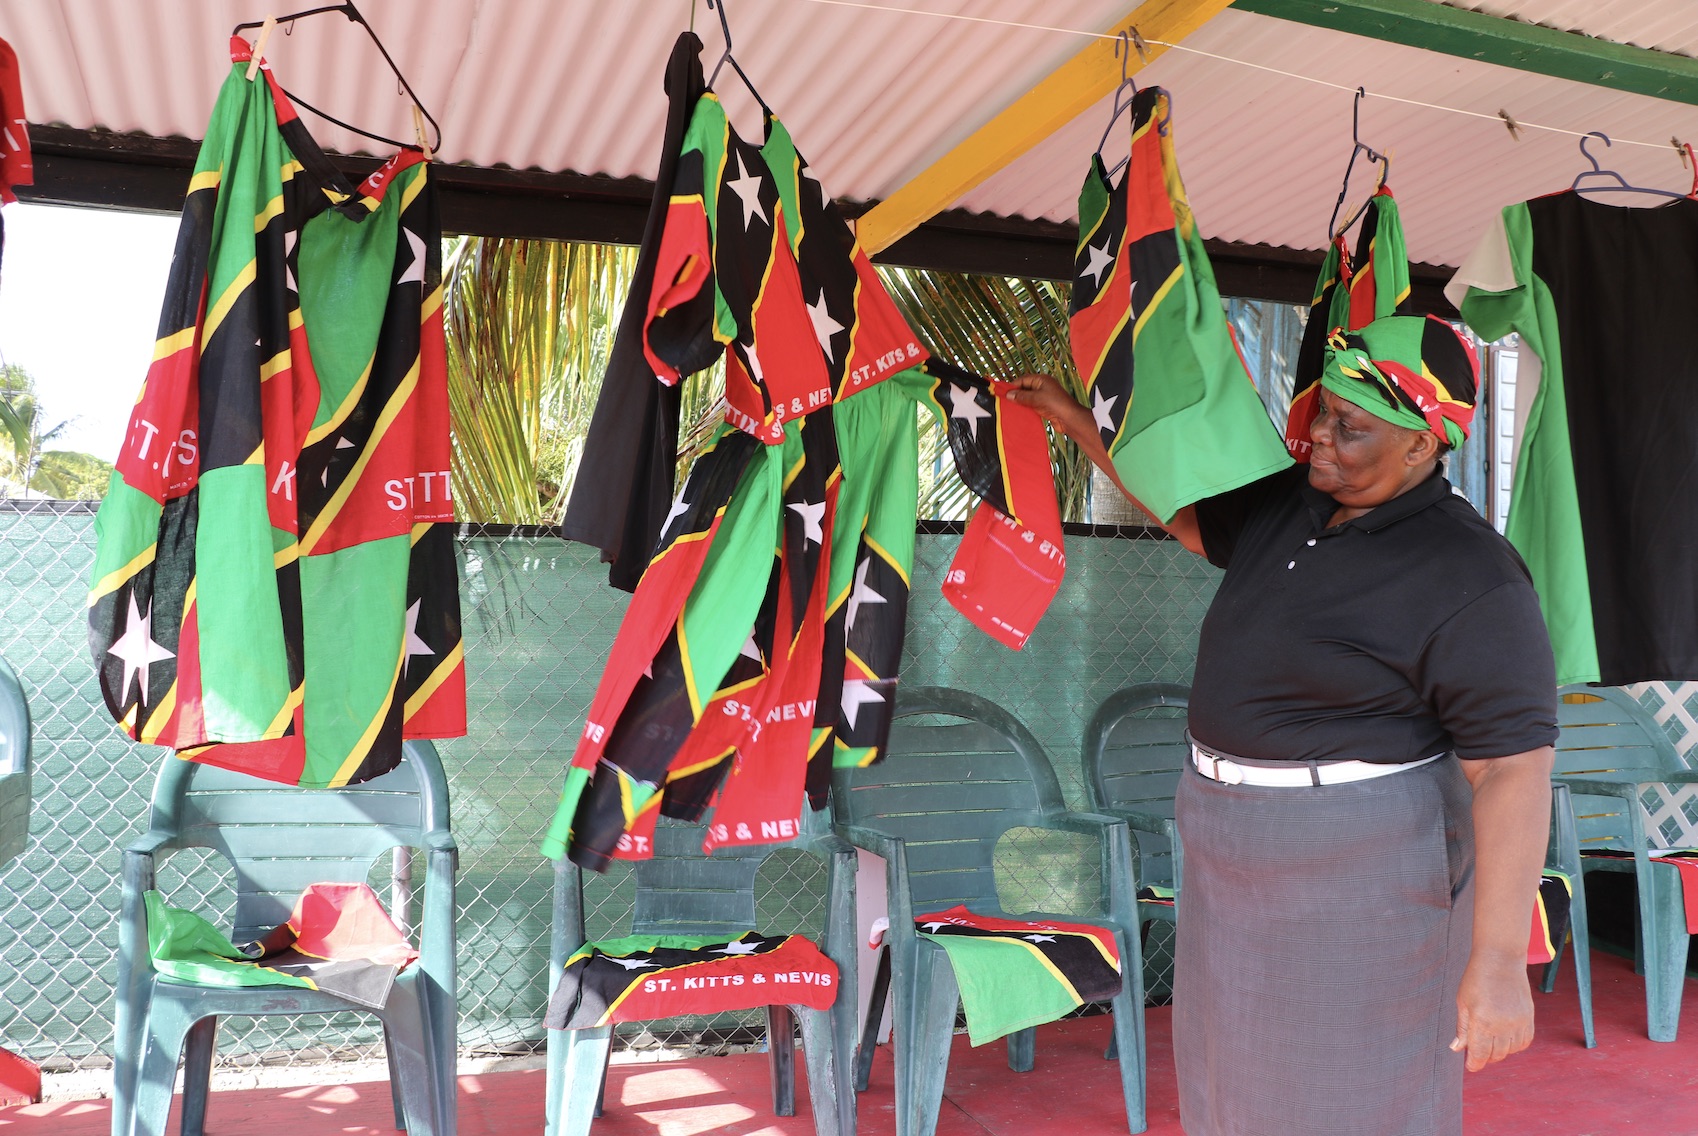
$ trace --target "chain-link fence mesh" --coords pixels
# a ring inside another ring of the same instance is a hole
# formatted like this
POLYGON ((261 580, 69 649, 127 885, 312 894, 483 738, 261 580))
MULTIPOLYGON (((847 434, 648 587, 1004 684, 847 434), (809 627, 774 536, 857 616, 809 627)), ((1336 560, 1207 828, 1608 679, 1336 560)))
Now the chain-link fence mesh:
MULTIPOLYGON (((471 734, 439 745, 448 771, 461 861, 459 882, 460 1040, 464 1054, 524 1053, 540 1046, 546 993, 553 868, 536 849, 628 597, 609 588, 594 550, 563 542, 549 530, 463 529, 460 542, 471 734)), ((35 796, 28 850, 0 875, 0 1043, 55 1070, 105 1065, 111 1037, 121 846, 144 831, 152 781, 163 751, 131 742, 118 732, 101 702, 88 654, 84 604, 95 543, 92 505, 0 500, 0 650, 23 679, 34 721, 35 796)), ((1135 530, 1074 531, 1065 588, 1024 651, 1009 652, 964 622, 943 600, 938 587, 958 540, 948 526, 933 524, 918 538, 903 683, 954 685, 993 698, 1019 716, 1049 750, 1071 805, 1084 803, 1078 748, 1095 704, 1128 682, 1189 680, 1198 627, 1216 572, 1169 541, 1135 530)), ((378 1056, 377 1019, 351 1013, 302 1025, 284 1018, 230 1024, 219 1039, 221 1068, 378 1056)), ((1002 852, 1010 909, 1086 910, 1096 899, 1095 853, 1063 837, 1010 839, 1002 852)), ((764 932, 818 931, 824 875, 808 857, 780 853, 762 870, 764 932)), ((234 898, 217 859, 185 852, 168 860, 159 882, 169 901, 226 921, 234 898)), ((631 1027, 625 1045, 708 1049, 753 1039, 753 1015, 631 1027)), ((630 919, 630 872, 619 866, 586 882, 587 929, 592 937, 619 933, 630 919)), ((387 895, 394 867, 386 857, 372 868, 372 884, 387 895)))

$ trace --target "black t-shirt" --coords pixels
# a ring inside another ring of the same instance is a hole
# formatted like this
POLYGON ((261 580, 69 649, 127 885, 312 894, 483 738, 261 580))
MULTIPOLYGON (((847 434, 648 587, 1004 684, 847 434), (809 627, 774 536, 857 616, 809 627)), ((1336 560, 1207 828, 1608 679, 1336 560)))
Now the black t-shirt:
POLYGON ((1532 750, 1556 741, 1556 688, 1552 653, 1531 580, 1519 556, 1439 474, 1354 521, 1326 528, 1337 502, 1307 484, 1308 467, 1299 465, 1226 494, 1197 503, 1196 511, 1208 559, 1227 571, 1203 623, 1189 709, 1190 729, 1199 742, 1230 754, 1265 760, 1408 762, 1453 749, 1462 758, 1493 758, 1532 750))

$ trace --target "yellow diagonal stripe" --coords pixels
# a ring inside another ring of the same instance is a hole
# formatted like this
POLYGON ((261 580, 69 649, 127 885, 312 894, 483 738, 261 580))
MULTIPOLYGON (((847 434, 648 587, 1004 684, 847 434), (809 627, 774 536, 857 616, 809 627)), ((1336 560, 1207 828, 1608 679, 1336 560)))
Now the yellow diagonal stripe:
POLYGON ((371 436, 352 469, 301 541, 303 555, 311 555, 337 517, 361 479, 366 468, 376 453, 385 434, 412 396, 419 379, 419 362, 416 358, 407 374, 392 395, 374 426, 371 436))
POLYGON ((123 566, 109 573, 94 584, 89 595, 88 606, 92 607, 103 597, 118 589, 144 567, 155 559, 157 552, 157 544, 152 544, 123 566))
POLYGON ((413 695, 407 699, 404 708, 404 721, 411 718, 430 698, 463 662, 463 644, 457 641, 454 647, 413 695))
POLYGON ((204 323, 203 343, 210 341, 213 335, 248 286, 254 282, 256 277, 256 261, 250 260, 223 291, 216 302, 209 308, 204 323))

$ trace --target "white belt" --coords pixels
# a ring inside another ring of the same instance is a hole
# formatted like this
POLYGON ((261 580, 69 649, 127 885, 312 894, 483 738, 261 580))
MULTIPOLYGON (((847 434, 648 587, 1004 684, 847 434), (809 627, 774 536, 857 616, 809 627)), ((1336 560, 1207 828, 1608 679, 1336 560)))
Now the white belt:
POLYGON ((1254 786, 1299 787, 1339 784, 1381 777, 1421 766, 1437 760, 1445 754, 1405 763, 1390 764, 1348 760, 1325 763, 1292 762, 1289 766, 1250 765, 1214 754, 1193 743, 1191 750, 1193 766, 1204 776, 1225 784, 1245 784, 1254 786))

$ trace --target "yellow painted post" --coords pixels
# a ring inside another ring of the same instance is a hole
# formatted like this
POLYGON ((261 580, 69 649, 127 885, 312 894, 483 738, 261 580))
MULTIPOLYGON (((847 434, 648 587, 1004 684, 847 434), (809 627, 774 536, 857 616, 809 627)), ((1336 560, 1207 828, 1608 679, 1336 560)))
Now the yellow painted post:
MULTIPOLYGON (((1097 39, 930 166, 860 217, 856 227, 861 246, 871 255, 886 248, 941 211, 954 205, 962 196, 1113 91, 1121 79, 1121 61, 1116 57, 1113 37, 1097 39)), ((1146 0, 1109 29, 1109 34, 1133 26, 1146 41, 1179 42, 1229 5, 1232 0, 1146 0)), ((1166 48, 1152 42, 1147 44, 1147 60, 1157 58, 1166 48)))

